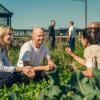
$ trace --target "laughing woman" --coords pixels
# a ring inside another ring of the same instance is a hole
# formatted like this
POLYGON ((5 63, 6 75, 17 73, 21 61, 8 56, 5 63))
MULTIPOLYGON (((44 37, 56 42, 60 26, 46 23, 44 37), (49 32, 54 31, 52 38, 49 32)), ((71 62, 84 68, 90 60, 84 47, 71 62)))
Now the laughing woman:
POLYGON ((3 26, 0 26, 0 86, 3 86, 5 83, 8 87, 8 85, 10 86, 15 82, 17 82, 20 78, 21 80, 20 76, 21 78, 20 74, 16 73, 19 72, 21 72, 25 74, 30 77, 34 76, 33 75, 30 70, 30 66, 22 67, 18 67, 12 66, 10 62, 7 54, 8 50, 8 46, 10 45, 12 40, 13 34, 12 35, 13 29, 10 27, 5 25, 1 25, 3 26))

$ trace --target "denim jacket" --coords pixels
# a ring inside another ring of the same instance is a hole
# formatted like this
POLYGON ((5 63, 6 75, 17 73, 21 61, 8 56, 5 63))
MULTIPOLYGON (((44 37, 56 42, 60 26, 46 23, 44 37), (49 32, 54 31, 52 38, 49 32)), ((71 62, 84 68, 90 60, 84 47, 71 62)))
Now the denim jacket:
POLYGON ((0 73, 3 72, 11 72, 11 73, 15 71, 15 67, 11 65, 9 60, 7 56, 6 50, 5 49, 0 47, 0 73))

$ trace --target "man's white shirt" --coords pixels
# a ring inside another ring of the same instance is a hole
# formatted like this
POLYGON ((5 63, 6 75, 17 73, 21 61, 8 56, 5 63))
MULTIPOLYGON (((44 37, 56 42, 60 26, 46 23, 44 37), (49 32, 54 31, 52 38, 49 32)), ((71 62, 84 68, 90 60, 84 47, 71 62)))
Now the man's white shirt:
POLYGON ((70 35, 73 39, 75 37, 76 33, 76 28, 75 30, 74 26, 70 26, 72 27, 69 27, 69 37, 70 35))
POLYGON ((45 46, 43 43, 40 47, 41 48, 36 48, 32 41, 33 40, 26 42, 21 48, 18 61, 17 66, 21 67, 25 66, 23 65, 23 61, 29 61, 30 62, 32 66, 39 66, 42 62, 45 57, 47 60, 50 58, 49 51, 45 46))

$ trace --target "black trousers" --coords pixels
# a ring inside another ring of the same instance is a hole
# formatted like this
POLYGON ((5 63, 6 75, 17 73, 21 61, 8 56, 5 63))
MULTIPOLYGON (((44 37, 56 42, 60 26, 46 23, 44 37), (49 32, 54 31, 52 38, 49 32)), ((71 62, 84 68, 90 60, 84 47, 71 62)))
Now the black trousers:
POLYGON ((50 50, 53 50, 55 47, 55 37, 51 37, 50 48, 50 50))
POLYGON ((21 83, 22 82, 22 78, 21 74, 16 72, 12 73, 6 72, 0 72, 0 74, 1 74, 5 75, 1 77, 3 78, 0 78, 0 87, 3 87, 5 84, 5 86, 10 87, 15 83, 21 83), (6 74, 6 78, 5 76, 6 74), (8 74, 8 78, 7 76, 8 74))
POLYGON ((12 86, 14 83, 21 83, 19 84, 23 83, 28 84, 31 82, 29 81, 38 82, 43 80, 43 78, 47 78, 46 74, 44 72, 40 71, 38 71, 37 73, 36 71, 36 76, 34 78, 30 78, 25 75, 21 73, 13 72, 15 73, 1 72, 0 73, 1 74, 3 74, 2 78, 0 78, 0 87, 3 87, 4 85, 8 87, 8 88, 12 86), (5 77, 5 74, 7 76, 8 73, 9 76, 8 77, 5 77))

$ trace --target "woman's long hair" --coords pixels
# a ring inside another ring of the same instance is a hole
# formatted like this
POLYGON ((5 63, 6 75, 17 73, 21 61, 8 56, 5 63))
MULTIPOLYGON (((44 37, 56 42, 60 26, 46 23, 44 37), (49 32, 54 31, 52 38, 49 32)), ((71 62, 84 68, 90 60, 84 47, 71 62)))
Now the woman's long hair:
POLYGON ((13 29, 10 27, 6 25, 1 25, 0 28, 0 46, 3 48, 7 48, 9 46, 5 44, 4 39, 4 35, 5 37, 6 33, 7 35, 10 30, 12 31, 13 29))

